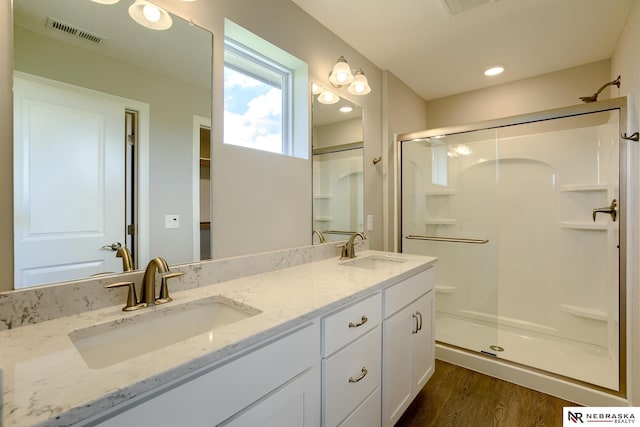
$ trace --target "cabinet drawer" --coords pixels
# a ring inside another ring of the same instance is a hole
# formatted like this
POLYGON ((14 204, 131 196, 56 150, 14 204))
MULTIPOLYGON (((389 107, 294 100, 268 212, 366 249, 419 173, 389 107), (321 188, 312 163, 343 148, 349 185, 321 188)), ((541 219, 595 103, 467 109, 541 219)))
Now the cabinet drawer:
POLYGON ((327 356, 376 327, 381 321, 381 297, 380 292, 347 308, 328 316, 323 319, 323 356, 327 356))
POLYGON ((379 386, 374 393, 373 393, 339 426, 342 427, 381 427, 381 422, 380 416, 381 412, 381 389, 379 386))
POLYGON ((424 294, 433 289, 435 280, 435 268, 432 267, 427 270, 419 273, 403 281, 384 290, 385 297, 384 310, 384 318, 388 317, 424 294))
POLYGON ((323 359, 323 418, 325 426, 336 426, 381 384, 381 330, 379 326, 327 359, 323 359))

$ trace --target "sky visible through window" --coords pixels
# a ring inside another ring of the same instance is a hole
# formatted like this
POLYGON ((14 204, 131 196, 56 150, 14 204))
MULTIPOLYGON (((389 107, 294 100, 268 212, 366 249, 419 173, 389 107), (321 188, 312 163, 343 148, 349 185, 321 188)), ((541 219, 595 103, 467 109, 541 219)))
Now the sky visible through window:
POLYGON ((252 77, 225 66, 224 71, 224 142, 230 144, 258 149, 271 152, 282 153, 282 90, 252 77))

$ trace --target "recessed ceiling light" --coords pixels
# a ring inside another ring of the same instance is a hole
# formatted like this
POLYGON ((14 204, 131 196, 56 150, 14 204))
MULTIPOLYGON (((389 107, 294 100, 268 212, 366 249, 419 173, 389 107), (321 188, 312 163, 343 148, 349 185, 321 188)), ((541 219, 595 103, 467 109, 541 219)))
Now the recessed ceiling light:
POLYGON ((340 108, 339 107, 339 111, 343 113, 348 113, 354 110, 353 109, 351 106, 344 106, 340 108))
POLYGON ((494 66, 485 70, 484 73, 485 76, 495 76, 500 74, 504 71, 504 67, 502 66, 494 66))

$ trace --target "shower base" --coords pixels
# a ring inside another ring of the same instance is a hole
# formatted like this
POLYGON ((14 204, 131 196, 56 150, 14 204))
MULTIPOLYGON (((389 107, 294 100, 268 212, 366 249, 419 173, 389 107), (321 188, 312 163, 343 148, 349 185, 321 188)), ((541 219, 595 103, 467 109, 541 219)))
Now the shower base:
POLYGON ((615 391, 618 387, 618 361, 605 348, 511 327, 494 325, 437 312, 436 317, 436 339, 439 343, 436 350, 436 356, 440 359, 482 372, 584 405, 599 406, 622 404, 627 401, 612 394, 589 387, 590 384, 615 391), (461 349, 489 353, 496 356, 491 358, 461 349), (490 346, 497 346, 505 350, 496 351, 490 346), (583 385, 571 381, 571 379, 587 383, 583 385), (583 395, 591 390, 593 395, 583 395), (528 376, 526 367, 535 368, 529 370, 528 376), (572 387, 576 390, 567 394, 572 387), (567 379, 557 378, 558 374, 567 379))

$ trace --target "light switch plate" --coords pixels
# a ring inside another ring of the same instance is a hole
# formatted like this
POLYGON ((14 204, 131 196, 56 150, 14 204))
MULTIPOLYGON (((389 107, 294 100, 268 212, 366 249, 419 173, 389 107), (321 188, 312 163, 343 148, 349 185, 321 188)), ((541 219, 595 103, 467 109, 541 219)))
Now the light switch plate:
POLYGON ((373 224, 373 215, 369 214, 368 216, 367 214, 367 231, 372 231, 374 227, 373 224))
POLYGON ((179 228, 180 224, 180 216, 175 214, 171 215, 165 215, 165 228, 168 229, 175 229, 179 228))

